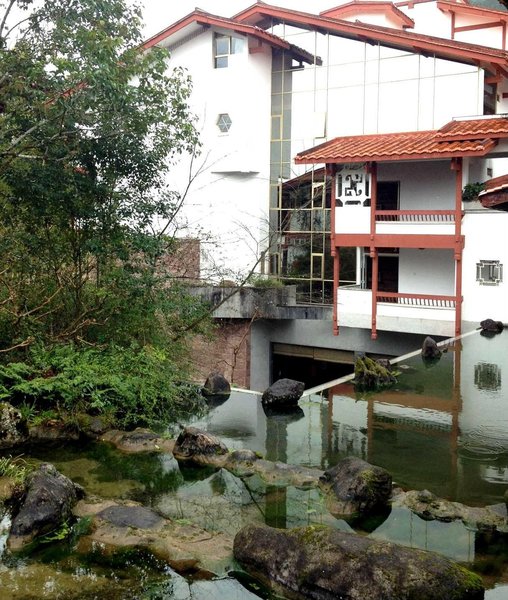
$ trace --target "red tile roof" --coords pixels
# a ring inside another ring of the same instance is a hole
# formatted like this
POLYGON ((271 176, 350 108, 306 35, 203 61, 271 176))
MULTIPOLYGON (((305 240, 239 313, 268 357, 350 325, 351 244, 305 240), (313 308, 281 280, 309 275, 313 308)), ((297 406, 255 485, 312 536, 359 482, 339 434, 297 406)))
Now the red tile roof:
POLYGON ((442 141, 450 141, 460 139, 482 139, 487 138, 496 139, 508 137, 508 115, 504 115, 496 118, 489 117, 485 118, 459 119, 451 121, 439 130, 435 136, 442 141))
POLYGON ((508 188, 508 175, 504 175, 489 180, 485 182, 484 186, 484 190, 479 193, 479 196, 481 196, 502 190, 508 188))
POLYGON ((301 164, 314 164, 377 161, 393 161, 434 159, 471 156, 483 156, 496 146, 499 137, 508 138, 508 118, 495 118, 481 119, 460 121, 452 121, 439 130, 337 137, 320 145, 300 153, 295 158, 295 162, 301 164), (473 134, 469 136, 469 131, 480 131, 481 126, 486 131, 495 131, 494 136, 484 135, 480 137, 473 134), (450 141, 440 134, 448 128, 456 132, 450 141), (458 135, 462 125, 462 134, 458 135))
POLYGON ((288 42, 277 36, 265 31, 259 27, 240 22, 227 18, 211 14, 199 9, 195 9, 194 11, 150 38, 144 42, 143 48, 147 49, 159 44, 182 29, 194 24, 205 26, 212 26, 227 29, 237 33, 249 35, 273 46, 283 49, 292 51, 296 58, 301 60, 310 64, 321 64, 321 60, 305 50, 288 42))
POLYGON ((259 2, 244 10, 232 17, 237 21, 265 28, 271 27, 272 22, 283 22, 300 27, 310 29, 317 29, 348 38, 371 42, 402 49, 415 53, 434 54, 439 57, 465 62, 472 64, 479 65, 493 73, 497 72, 497 66, 508 69, 508 51, 465 42, 461 42, 392 28, 319 16, 315 14, 270 5, 259 2))

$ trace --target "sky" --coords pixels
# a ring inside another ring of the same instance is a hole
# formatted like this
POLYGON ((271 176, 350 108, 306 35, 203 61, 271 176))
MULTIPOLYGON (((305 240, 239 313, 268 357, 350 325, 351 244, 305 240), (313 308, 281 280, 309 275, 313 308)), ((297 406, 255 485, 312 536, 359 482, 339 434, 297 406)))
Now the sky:
MULTIPOLYGON (((193 11, 197 7, 213 14, 229 17, 254 4, 256 0, 142 0, 146 38, 164 29, 177 20, 193 11)), ((268 3, 310 12, 315 12, 336 6, 348 0, 264 0, 268 3)))

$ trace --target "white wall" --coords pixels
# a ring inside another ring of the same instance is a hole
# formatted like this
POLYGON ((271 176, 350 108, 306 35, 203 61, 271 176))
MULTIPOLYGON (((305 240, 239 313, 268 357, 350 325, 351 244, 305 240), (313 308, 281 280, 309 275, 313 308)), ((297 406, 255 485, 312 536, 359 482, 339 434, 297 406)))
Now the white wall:
POLYGON ((400 181, 400 210, 430 210, 434 209, 451 210, 455 208, 455 174, 450 168, 450 161, 429 161, 380 164, 378 168, 378 181, 400 181))
MULTIPOLYGON (((172 51, 169 67, 182 66, 189 70, 194 85, 191 101, 191 108, 199 119, 198 127, 202 146, 200 155, 194 160, 193 171, 201 170, 190 187, 181 217, 182 227, 179 232, 180 236, 197 235, 202 239, 202 276, 215 279, 234 278, 241 272, 249 271, 258 258, 266 240, 269 182, 269 147, 271 48, 266 47, 262 53, 249 54, 246 37, 242 54, 230 55, 228 68, 215 69, 213 65, 213 30, 209 29, 172 51), (220 132, 217 126, 217 116, 223 113, 228 113, 233 123, 227 135, 220 132)), ((189 161, 183 160, 174 172, 174 184, 177 189, 183 190, 188 180, 189 161)))
POLYGON ((466 212, 463 221, 463 232, 466 237, 466 243, 463 255, 463 320, 478 323, 487 318, 508 322, 507 282, 508 270, 508 244, 507 240, 508 224, 508 212, 485 209, 479 209, 474 212, 466 212), (498 260, 502 263, 504 268, 503 281, 498 285, 480 285, 476 280, 476 264, 481 260, 498 260))
POLYGON ((453 250, 440 250, 401 248, 399 252, 399 293, 414 293, 438 295, 455 295, 455 270, 453 250))

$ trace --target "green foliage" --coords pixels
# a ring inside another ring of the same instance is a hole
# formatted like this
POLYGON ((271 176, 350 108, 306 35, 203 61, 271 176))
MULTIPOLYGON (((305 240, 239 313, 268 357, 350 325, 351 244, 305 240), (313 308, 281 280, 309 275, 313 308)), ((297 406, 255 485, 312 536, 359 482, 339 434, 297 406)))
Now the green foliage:
POLYGON ((27 464, 25 460, 20 457, 4 456, 6 457, 0 457, 0 478, 2 476, 11 478, 18 484, 23 484, 27 476, 31 471, 31 467, 27 464))
POLYGON ((23 407, 31 406, 32 412, 32 423, 39 423, 56 416, 55 409, 72 415, 81 412, 110 415, 117 425, 125 427, 141 424, 157 425, 176 418, 183 413, 189 413, 199 409, 204 402, 197 387, 182 382, 183 373, 161 348, 134 346, 125 349, 111 344, 105 348, 80 348, 69 344, 48 349, 38 346, 33 348, 29 355, 30 363, 23 363, 26 378, 19 379, 11 374, 11 369, 16 375, 20 372, 19 363, 10 363, 2 368, 0 380, 9 390, 9 401, 15 405, 23 407), (35 405, 38 413, 33 413, 35 405))
MULTIPOLYGON (((179 195, 167 188, 167 177, 173 159, 183 152, 194 152, 199 141, 187 103, 191 89, 189 77, 181 70, 167 70, 167 51, 157 48, 141 53, 141 23, 138 9, 130 9, 123 0, 45 0, 33 5, 30 0, 14 0, 14 7, 32 10, 24 25, 10 33, 7 26, 0 33, 0 354, 40 342, 52 344, 70 341, 129 344, 133 338, 142 343, 161 343, 159 333, 177 331, 190 301, 173 290, 167 257, 176 251, 170 232, 181 203, 179 195)), ((0 9, 0 24, 10 7, 0 9)))
POLYGON ((465 202, 469 202, 477 199, 480 192, 484 189, 485 185, 484 183, 477 182, 475 183, 469 183, 464 186, 462 194, 462 200, 465 202))
POLYGON ((62 410, 74 415, 78 409, 112 415, 121 425, 157 421, 194 402, 194 390, 177 383, 185 377, 186 336, 189 323, 204 323, 202 306, 173 281, 169 258, 175 253, 174 224, 182 199, 165 184, 173 162, 181 153, 195 152, 199 144, 188 102, 192 84, 183 69, 168 70, 166 49, 142 50, 140 11, 121 0, 15 0, 0 4, 0 399, 13 400, 33 423, 46 420, 62 410), (19 27, 12 20, 11 8, 27 12, 19 27))

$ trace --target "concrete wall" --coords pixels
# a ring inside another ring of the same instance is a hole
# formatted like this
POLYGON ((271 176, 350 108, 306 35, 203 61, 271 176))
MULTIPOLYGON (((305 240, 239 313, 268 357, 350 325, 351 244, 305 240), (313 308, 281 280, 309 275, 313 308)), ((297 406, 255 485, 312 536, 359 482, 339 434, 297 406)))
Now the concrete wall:
POLYGON ((370 330, 341 327, 339 336, 333 336, 331 325, 331 313, 330 320, 315 321, 297 320, 298 319, 276 321, 260 320, 253 323, 251 338, 251 390, 263 391, 270 383, 270 376, 271 349, 273 342, 322 348, 398 356, 420 348, 425 336, 380 331, 377 340, 373 341, 370 337, 370 330))

